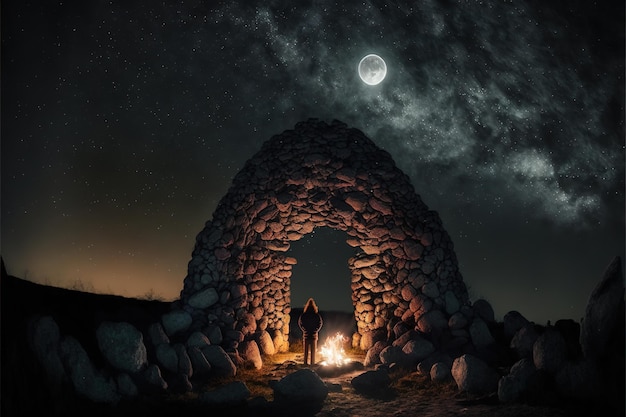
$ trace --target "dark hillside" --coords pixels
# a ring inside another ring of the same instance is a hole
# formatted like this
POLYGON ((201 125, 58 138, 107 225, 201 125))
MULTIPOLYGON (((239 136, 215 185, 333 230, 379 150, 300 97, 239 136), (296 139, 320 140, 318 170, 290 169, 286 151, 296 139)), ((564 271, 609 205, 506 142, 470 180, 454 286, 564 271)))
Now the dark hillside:
POLYGON ((103 359, 93 354, 97 352, 95 330, 102 321, 128 321, 142 331, 170 308, 170 302, 142 300, 111 295, 94 294, 37 284, 8 275, 3 267, 0 283, 1 354, 1 411, 3 416, 22 415, 35 415, 42 410, 49 409, 53 414, 80 410, 66 387, 60 387, 57 397, 52 399, 49 389, 46 385, 46 375, 32 352, 28 342, 29 338, 29 323, 35 316, 51 315, 59 325, 61 336, 70 335, 79 340, 96 366, 100 365, 103 359), (68 402, 59 397, 67 396, 68 402))

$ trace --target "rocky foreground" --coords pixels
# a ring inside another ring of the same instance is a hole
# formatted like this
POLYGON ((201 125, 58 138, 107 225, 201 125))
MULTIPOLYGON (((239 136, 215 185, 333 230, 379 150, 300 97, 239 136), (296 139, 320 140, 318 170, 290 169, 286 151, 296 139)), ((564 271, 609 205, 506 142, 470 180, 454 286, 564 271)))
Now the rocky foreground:
MULTIPOLYGON (((3 274, 1 282, 2 328, 2 415, 66 415, 75 413, 94 415, 178 415, 182 412, 211 412, 217 415, 312 415, 327 416, 502 415, 507 416, 624 415, 624 286, 620 259, 616 257, 593 292, 582 324, 566 319, 544 327, 527 321, 520 312, 510 311, 501 322, 496 322, 489 304, 483 300, 473 303, 473 314, 480 317, 481 326, 469 331, 475 350, 455 356, 448 352, 436 351, 425 341, 421 344, 414 330, 395 325, 379 350, 373 347, 367 353, 353 348, 354 363, 345 371, 333 372, 321 367, 303 367, 295 338, 289 352, 263 355, 258 351, 231 355, 201 337, 187 342, 188 350, 165 342, 167 335, 161 326, 155 326, 155 318, 167 316, 170 303, 91 294, 38 285, 3 274), (185 370, 187 378, 178 377, 185 370)), ((328 316, 326 322, 340 323, 349 333, 352 317, 348 314, 328 316)))

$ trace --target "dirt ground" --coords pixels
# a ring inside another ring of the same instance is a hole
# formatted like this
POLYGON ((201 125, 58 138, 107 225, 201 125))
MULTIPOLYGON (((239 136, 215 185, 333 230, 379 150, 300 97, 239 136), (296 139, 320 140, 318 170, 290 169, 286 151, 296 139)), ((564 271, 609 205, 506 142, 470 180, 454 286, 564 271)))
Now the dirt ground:
MULTIPOLYGON (((35 315, 52 315, 60 326, 62 333, 75 336, 91 354, 97 351, 93 330, 101 320, 134 320, 133 324, 142 329, 170 308, 167 303, 85 293, 37 285, 11 277, 4 276, 0 279, 2 314, 1 360, 2 394, 0 398, 2 416, 60 415, 121 416, 149 415, 153 417, 164 416, 199 415, 246 417, 275 417, 280 410, 272 409, 273 391, 270 383, 304 367, 301 346, 292 344, 292 351, 265 358, 262 370, 238 368, 237 377, 230 379, 243 381, 251 391, 251 399, 244 405, 216 410, 197 400, 199 393, 231 381, 213 380, 204 386, 195 386, 193 392, 182 394, 163 393, 124 401, 112 407, 96 404, 76 396, 71 387, 65 387, 53 393, 45 383, 46 377, 41 366, 34 357, 28 344, 28 321, 35 315)), ((331 388, 322 409, 315 415, 322 417, 430 417, 463 416, 539 417, 609 415, 601 410, 557 401, 547 405, 514 404, 510 405, 499 404, 494 397, 474 398, 458 392, 455 383, 434 384, 416 372, 393 371, 391 389, 378 398, 364 397, 352 388, 350 380, 366 370, 361 368, 337 375, 328 376, 318 368, 318 373, 331 388)), ((356 362, 363 362, 365 356, 359 351, 349 351, 349 357, 356 362)), ((337 316, 330 321, 341 322, 337 316)), ((97 356, 91 357, 98 366, 97 356)))
MULTIPOLYGON (((367 397, 357 393, 351 385, 352 378, 364 372, 364 369, 358 369, 335 376, 323 376, 326 372, 317 372, 328 385, 334 387, 329 394, 322 409, 316 416, 323 417, 410 417, 483 416, 520 417, 524 416, 551 417, 577 415, 585 415, 564 407, 515 404, 509 405, 499 404, 495 397, 472 397, 458 391, 453 381, 442 384, 432 384, 426 376, 420 375, 416 372, 399 371, 391 373, 392 381, 391 389, 384 396, 376 398, 367 397)), ((277 379, 302 367, 302 359, 302 353, 288 353, 274 358, 274 363, 265 365, 261 372, 261 378, 277 379)), ((350 354, 351 359, 362 363, 364 356, 353 353, 350 354)))
MULTIPOLYGON (((354 377, 366 371, 362 366, 349 367, 350 371, 336 375, 318 366, 312 367, 331 389, 320 412, 315 415, 321 417, 436 417, 459 416, 541 417, 605 415, 588 408, 559 402, 550 405, 512 404, 500 404, 495 396, 476 397, 459 392, 453 380, 442 384, 433 384, 428 377, 404 370, 390 371, 392 383, 386 394, 374 398, 362 395, 354 390, 350 382, 354 377)), ((295 351, 277 355, 267 358, 261 370, 242 370, 235 379, 244 381, 252 392, 252 397, 264 397, 269 403, 274 399, 269 381, 278 380, 288 374, 304 368, 302 364, 303 353, 295 351)), ((349 355, 352 360, 363 363, 364 355, 352 351, 349 355)), ((251 409, 244 415, 272 415, 263 413, 257 414, 251 409)))

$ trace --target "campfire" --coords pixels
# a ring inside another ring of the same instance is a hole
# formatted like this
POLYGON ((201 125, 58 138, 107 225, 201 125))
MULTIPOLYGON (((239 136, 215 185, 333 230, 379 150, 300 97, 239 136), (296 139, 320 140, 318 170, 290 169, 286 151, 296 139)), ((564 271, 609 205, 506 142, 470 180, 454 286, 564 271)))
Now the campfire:
POLYGON ((340 367, 349 363, 350 363, 350 359, 346 355, 343 346, 349 339, 339 332, 338 332, 333 336, 327 338, 320 352, 324 360, 320 364, 324 366, 333 366, 340 367))

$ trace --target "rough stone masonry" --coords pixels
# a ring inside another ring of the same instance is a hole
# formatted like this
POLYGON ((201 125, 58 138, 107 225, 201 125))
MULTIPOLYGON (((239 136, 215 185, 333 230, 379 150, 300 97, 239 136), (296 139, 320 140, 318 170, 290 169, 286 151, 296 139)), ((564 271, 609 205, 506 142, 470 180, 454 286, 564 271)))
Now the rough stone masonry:
POLYGON ((353 335, 353 343, 368 350, 376 339, 370 335, 388 330, 390 323, 402 322, 426 334, 448 326, 449 319, 469 304, 467 292, 457 262, 452 243, 437 213, 429 209, 415 192, 409 178, 397 167, 389 154, 378 147, 360 131, 337 121, 328 124, 315 119, 309 119, 267 141, 234 178, 232 185, 197 238, 178 306, 179 311, 192 320, 187 332, 199 331, 208 335, 219 329, 223 337, 221 345, 226 349, 236 349, 243 341, 259 339, 259 334, 270 335, 276 351, 288 349, 291 268, 298 260, 285 255, 291 244, 321 226, 345 231, 347 244, 360 250, 356 256, 347 260, 351 271, 352 299, 358 334, 353 335))

